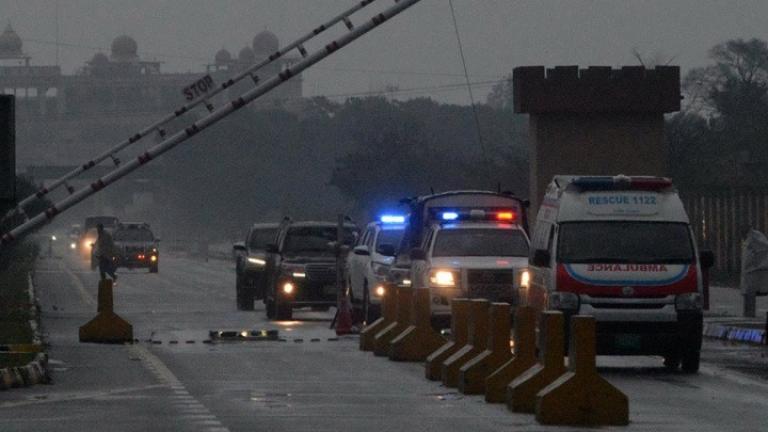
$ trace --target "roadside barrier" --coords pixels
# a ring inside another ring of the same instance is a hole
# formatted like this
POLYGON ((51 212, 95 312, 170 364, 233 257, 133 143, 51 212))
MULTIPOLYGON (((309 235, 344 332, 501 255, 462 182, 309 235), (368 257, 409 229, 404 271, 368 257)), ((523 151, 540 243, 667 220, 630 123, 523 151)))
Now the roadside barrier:
POLYGON ((124 320, 113 311, 113 282, 110 280, 103 280, 99 281, 98 296, 97 316, 87 323, 79 328, 79 342, 106 343, 114 343, 133 342, 133 333, 131 324, 124 320))
POLYGON ((360 344, 359 346, 361 351, 374 351, 374 339, 377 333, 390 324, 395 321, 396 294, 394 285, 388 284, 385 287, 385 293, 381 300, 382 316, 378 319, 364 328, 360 334, 360 344))
POLYGON ((467 326, 468 332, 468 340, 467 344, 445 360, 442 366, 442 383, 448 387, 457 387, 459 379, 459 369, 467 362, 484 351, 486 347, 488 339, 488 322, 489 320, 488 311, 490 303, 484 299, 474 299, 470 301, 470 312, 467 326))
POLYGON ((389 359, 396 361, 424 361, 428 355, 440 347, 445 343, 445 339, 433 329, 431 323, 430 291, 427 287, 413 290, 410 326, 392 340, 389 345, 389 359))
POLYGON ((518 306, 515 311, 514 328, 514 356, 486 378, 485 401, 491 403, 502 403, 506 401, 507 387, 512 381, 536 364, 535 311, 531 306, 518 306))
POLYGON ((485 394, 486 379, 490 374, 512 358, 510 343, 511 324, 510 320, 511 308, 508 303, 491 303, 489 311, 489 335, 486 350, 473 358, 462 366, 459 371, 458 390, 464 394, 485 394))
POLYGON ((374 336, 374 354, 377 356, 388 356, 389 352, 389 344, 393 339, 404 331, 410 324, 410 317, 413 289, 409 287, 396 287, 395 291, 396 303, 395 314, 396 320, 383 328, 374 336))
POLYGON ((442 365, 445 360, 467 344, 468 336, 468 327, 467 323, 468 319, 470 300, 465 298, 454 298, 451 302, 451 335, 453 340, 444 344, 434 352, 427 356, 425 363, 425 375, 427 379, 434 381, 439 381, 442 377, 442 365))
POLYGON ((537 421, 542 424, 553 425, 584 426, 625 425, 629 424, 629 405, 627 396, 611 384, 597 374, 596 363, 595 318, 590 316, 572 316, 571 321, 571 335, 569 349, 569 371, 544 388, 537 394, 535 409, 537 421))
POLYGON ((510 383, 507 389, 507 404, 509 409, 514 412, 534 413, 536 405, 536 396, 538 392, 553 382, 566 372, 564 364, 564 317, 561 311, 546 311, 541 314, 540 322, 539 363, 530 368, 510 383))

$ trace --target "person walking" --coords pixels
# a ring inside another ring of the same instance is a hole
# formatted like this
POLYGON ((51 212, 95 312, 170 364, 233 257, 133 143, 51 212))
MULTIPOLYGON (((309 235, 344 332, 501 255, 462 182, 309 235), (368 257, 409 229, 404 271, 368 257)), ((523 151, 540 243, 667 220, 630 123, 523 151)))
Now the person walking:
POLYGON ((114 260, 116 247, 110 233, 105 230, 103 224, 97 224, 97 237, 94 248, 94 254, 98 261, 101 280, 105 280, 108 274, 114 282, 118 279, 115 270, 114 260))

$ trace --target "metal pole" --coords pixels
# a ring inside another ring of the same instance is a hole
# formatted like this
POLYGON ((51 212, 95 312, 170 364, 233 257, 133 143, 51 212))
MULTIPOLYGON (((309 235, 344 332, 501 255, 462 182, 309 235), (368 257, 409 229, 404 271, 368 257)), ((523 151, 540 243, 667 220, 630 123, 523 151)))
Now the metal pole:
POLYGON ((236 111, 261 96, 267 93, 298 74, 344 47, 362 36, 420 1, 421 0, 399 0, 396 4, 375 16, 329 44, 271 78, 203 118, 195 122, 189 127, 171 136, 132 160, 119 167, 88 186, 80 189, 23 224, 4 234, 0 242, 0 246, 9 244, 37 227, 53 220, 56 216, 159 156, 236 111))

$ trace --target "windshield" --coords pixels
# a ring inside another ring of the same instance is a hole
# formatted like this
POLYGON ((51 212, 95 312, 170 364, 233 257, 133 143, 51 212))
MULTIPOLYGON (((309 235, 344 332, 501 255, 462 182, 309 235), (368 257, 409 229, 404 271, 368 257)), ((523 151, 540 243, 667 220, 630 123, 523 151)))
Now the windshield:
POLYGON ((383 244, 387 244, 391 245, 395 247, 399 244, 403 236, 404 230, 402 229, 382 229, 379 233, 376 240, 375 248, 379 249, 379 246, 383 244))
POLYGON ((113 241, 135 241, 150 242, 154 240, 154 236, 150 230, 145 228, 140 228, 138 229, 119 229, 114 232, 113 237, 113 241))
MULTIPOLYGON (((326 254, 330 255, 334 253, 329 247, 329 243, 336 241, 337 234, 336 227, 328 226, 324 227, 294 227, 290 228, 283 245, 283 252, 287 255, 295 255, 301 253, 305 253, 325 255, 326 254)), ((351 245, 355 242, 356 238, 354 231, 349 228, 345 228, 344 233, 344 244, 351 245)))
POLYGON ((693 249, 687 225, 682 223, 616 222, 580 222, 578 223, 565 223, 560 226, 559 234, 558 255, 559 261, 566 263, 691 263, 693 259, 693 249))
POLYGON ((445 229, 438 231, 434 244, 432 257, 458 256, 528 256, 528 243, 522 232, 516 229, 496 229, 479 228, 475 229, 445 229))
POLYGON ((267 229, 256 229, 252 231, 250 236, 248 245, 250 249, 261 250, 265 250, 267 244, 274 243, 276 238, 277 228, 271 228, 267 229))

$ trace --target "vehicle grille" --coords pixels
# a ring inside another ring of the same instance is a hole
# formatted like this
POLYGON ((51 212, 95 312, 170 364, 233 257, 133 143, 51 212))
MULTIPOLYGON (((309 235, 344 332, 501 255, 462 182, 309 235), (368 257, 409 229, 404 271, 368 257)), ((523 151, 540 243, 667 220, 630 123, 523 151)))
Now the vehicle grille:
POLYGON ((306 270, 307 278, 310 282, 317 283, 335 283, 336 277, 336 270, 334 265, 324 264, 311 264, 306 266, 306 270))
POLYGON ((514 272, 510 271, 500 271, 478 270, 470 270, 467 272, 468 284, 472 285, 481 284, 501 284, 514 285, 514 272))
POLYGON ((515 303, 516 296, 514 283, 515 277, 514 272, 509 271, 471 270, 467 272, 468 294, 470 298, 483 298, 489 301, 515 303))

